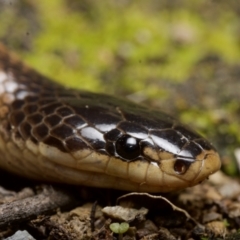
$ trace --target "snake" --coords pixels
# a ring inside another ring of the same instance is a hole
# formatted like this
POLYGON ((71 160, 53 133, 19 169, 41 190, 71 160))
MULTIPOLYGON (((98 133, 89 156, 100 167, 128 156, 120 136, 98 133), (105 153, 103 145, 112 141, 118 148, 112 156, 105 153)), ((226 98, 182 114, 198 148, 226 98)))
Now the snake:
POLYGON ((0 44, 0 168, 11 173, 35 180, 101 188, 119 189, 120 190, 152 193, 177 191, 200 183, 220 169, 221 164, 219 155, 211 143, 196 132, 162 111, 135 103, 123 98, 66 87, 42 75, 24 63, 4 46, 0 44))

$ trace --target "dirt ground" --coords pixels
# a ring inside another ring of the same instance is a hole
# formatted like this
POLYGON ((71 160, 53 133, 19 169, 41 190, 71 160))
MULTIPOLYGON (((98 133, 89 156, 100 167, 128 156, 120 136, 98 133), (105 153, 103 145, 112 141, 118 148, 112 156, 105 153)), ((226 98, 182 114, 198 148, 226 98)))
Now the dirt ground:
MULTIPOLYGON (((36 239, 143 239, 177 239, 240 239, 240 234, 238 230, 240 226, 240 185, 239 181, 226 176, 219 171, 202 184, 186 190, 168 195, 156 195, 133 193, 126 193, 113 190, 74 187, 70 186, 40 185, 36 183, 29 184, 27 180, 14 177, 8 174, 1 173, 5 180, 5 188, 0 187, 0 237, 4 238, 12 235, 18 230, 25 231, 36 239)), ((20 239, 16 235, 10 239, 20 239)))

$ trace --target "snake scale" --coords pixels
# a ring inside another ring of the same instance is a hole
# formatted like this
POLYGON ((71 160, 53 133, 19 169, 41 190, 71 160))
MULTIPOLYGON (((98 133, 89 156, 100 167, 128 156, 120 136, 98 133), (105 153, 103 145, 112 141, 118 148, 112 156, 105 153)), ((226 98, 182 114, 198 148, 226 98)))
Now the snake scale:
POLYGON ((153 110, 126 100, 107 95, 72 89, 67 88, 43 76, 20 61, 0 44, 0 168, 27 178, 45 181, 56 182, 105 188, 112 188, 130 191, 151 192, 167 192, 181 189, 198 184, 220 168, 221 163, 218 154, 212 145, 200 135, 184 126, 171 117, 161 111, 153 110))

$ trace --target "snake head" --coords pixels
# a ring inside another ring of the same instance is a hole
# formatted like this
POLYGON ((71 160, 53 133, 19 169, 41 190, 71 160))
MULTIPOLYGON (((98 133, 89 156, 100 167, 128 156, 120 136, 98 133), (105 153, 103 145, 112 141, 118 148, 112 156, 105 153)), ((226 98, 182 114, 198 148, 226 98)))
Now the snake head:
MULTIPOLYGON (((201 136, 189 128, 179 124, 172 118, 162 113, 160 116, 162 121, 158 121, 158 115, 156 115, 154 120, 147 121, 147 116, 143 119, 125 113, 124 117, 132 121, 120 123, 118 127, 119 134, 118 139, 114 145, 115 156, 127 162, 128 166, 126 175, 129 181, 133 183, 138 183, 137 191, 160 192, 167 192, 182 189, 199 184, 209 176, 219 170, 221 166, 220 158, 214 147, 206 140, 201 136)), ((129 183, 129 188, 133 190, 131 186, 129 183)), ((112 173, 109 168, 109 173, 112 173)))

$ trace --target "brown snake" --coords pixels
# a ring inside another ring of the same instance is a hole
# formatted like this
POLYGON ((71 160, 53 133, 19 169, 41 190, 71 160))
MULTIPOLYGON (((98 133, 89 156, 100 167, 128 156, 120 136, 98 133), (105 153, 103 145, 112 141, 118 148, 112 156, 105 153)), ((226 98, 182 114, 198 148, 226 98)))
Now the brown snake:
POLYGON ((125 100, 106 95, 77 90, 68 89, 48 79, 25 65, 0 45, 0 168, 28 178, 40 180, 106 188, 115 188, 130 191, 153 192, 166 192, 181 189, 198 184, 220 168, 221 163, 218 154, 211 144, 195 132, 180 124, 173 118, 160 111, 152 110, 125 100))

